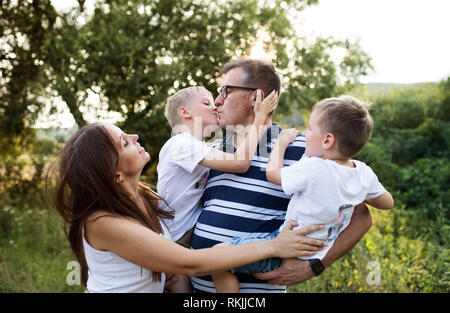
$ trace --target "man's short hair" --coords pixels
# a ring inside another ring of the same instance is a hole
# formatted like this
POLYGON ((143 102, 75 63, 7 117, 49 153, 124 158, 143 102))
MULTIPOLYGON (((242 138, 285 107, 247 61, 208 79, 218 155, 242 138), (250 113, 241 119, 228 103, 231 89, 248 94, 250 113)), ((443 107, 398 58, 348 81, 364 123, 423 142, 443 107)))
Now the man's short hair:
POLYGON ((268 96, 275 89, 279 94, 281 84, 279 75, 276 72, 275 67, 272 62, 268 61, 255 59, 248 59, 240 59, 231 61, 224 65, 220 73, 222 75, 224 75, 231 70, 235 68, 241 68, 245 74, 243 78, 242 76, 241 82, 244 86, 249 87, 257 88, 263 90, 265 96, 268 96))
POLYGON ((317 103, 313 106, 312 111, 318 113, 318 122, 323 132, 335 134, 338 144, 338 151, 342 156, 350 158, 357 154, 363 147, 370 137, 373 126, 373 121, 368 110, 370 103, 362 102, 355 98, 347 95, 338 97, 325 99, 317 103))
POLYGON ((165 108, 165 116, 169 123, 172 128, 182 123, 180 116, 178 114, 178 109, 182 106, 186 105, 190 100, 192 96, 200 94, 200 93, 208 95, 212 97, 212 95, 205 87, 201 86, 196 86, 192 87, 188 87, 180 90, 170 97, 168 99, 165 108))

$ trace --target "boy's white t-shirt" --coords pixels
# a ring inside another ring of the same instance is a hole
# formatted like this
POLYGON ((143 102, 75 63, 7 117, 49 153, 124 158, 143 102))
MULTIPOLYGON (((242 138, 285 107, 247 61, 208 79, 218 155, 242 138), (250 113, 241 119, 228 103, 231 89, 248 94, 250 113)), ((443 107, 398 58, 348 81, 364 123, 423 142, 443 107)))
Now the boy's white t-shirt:
POLYGON ((159 163, 157 167, 158 176, 157 189, 158 193, 168 204, 174 211, 174 219, 166 221, 171 236, 174 241, 178 240, 183 234, 194 226, 201 212, 200 200, 204 192, 209 172, 209 168, 197 164, 202 161, 213 148, 205 142, 201 141, 188 133, 181 133, 169 139, 162 148, 159 155, 159 163))
POLYGON ((285 222, 280 229, 284 228, 287 220, 292 219, 299 224, 295 229, 315 224, 326 224, 326 228, 307 235, 309 237, 327 241, 328 245, 314 256, 302 257, 302 259, 323 258, 329 250, 340 232, 346 228, 350 221, 354 206, 360 204, 366 199, 376 198, 386 191, 371 168, 364 163, 356 160, 350 160, 355 164, 354 168, 342 165, 331 160, 305 156, 292 165, 281 169, 282 188, 285 193, 292 196, 287 209, 285 222))

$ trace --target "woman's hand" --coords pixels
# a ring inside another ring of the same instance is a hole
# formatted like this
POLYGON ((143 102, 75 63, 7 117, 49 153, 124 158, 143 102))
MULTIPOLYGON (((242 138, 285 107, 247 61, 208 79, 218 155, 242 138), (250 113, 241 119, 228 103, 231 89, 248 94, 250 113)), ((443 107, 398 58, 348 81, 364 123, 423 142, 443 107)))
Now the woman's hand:
POLYGON ((315 225, 309 226, 296 230, 292 230, 293 227, 298 225, 294 221, 290 220, 282 231, 272 240, 273 242, 275 257, 286 258, 291 258, 303 256, 310 256, 316 254, 318 251, 323 249, 327 244, 326 242, 319 240, 306 237, 306 235, 315 231, 323 229, 325 225, 315 225))
POLYGON ((255 118, 259 118, 262 120, 260 121, 265 121, 269 114, 273 112, 276 108, 278 104, 278 95, 274 89, 263 101, 261 101, 262 95, 262 91, 257 89, 256 94, 256 99, 254 107, 255 117, 255 118))

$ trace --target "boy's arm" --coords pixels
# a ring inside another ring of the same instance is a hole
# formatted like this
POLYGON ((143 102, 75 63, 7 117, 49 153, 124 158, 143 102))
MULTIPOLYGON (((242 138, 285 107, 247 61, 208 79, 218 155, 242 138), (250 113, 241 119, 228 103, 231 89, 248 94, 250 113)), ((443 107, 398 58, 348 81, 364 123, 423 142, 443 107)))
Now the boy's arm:
POLYGON ((228 153, 215 149, 211 150, 203 160, 199 164, 209 168, 225 172, 238 173, 243 173, 249 170, 252 158, 256 151, 260 137, 267 129, 271 125, 265 125, 266 117, 276 108, 278 101, 278 96, 274 90, 261 104, 261 95, 258 90, 255 108, 255 119, 243 143, 239 145, 234 154, 228 153))
POLYGON ((394 201, 392 196, 387 190, 386 192, 379 196, 375 198, 371 199, 366 199, 365 202, 370 205, 374 207, 382 210, 386 210, 391 209, 394 205, 394 201))
POLYGON ((266 177, 269 182, 279 185, 281 185, 281 170, 283 167, 284 154, 289 143, 293 141, 297 135, 298 131, 293 128, 291 129, 286 129, 281 132, 279 136, 278 140, 274 146, 271 153, 266 170, 266 177))

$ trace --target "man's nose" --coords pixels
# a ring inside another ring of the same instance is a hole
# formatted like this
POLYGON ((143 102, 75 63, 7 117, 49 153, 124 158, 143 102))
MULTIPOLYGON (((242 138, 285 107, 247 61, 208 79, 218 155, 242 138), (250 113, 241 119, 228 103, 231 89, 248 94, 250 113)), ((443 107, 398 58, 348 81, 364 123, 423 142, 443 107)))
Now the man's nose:
POLYGON ((219 94, 215 100, 215 106, 218 107, 222 106, 224 102, 224 101, 223 97, 219 94))

